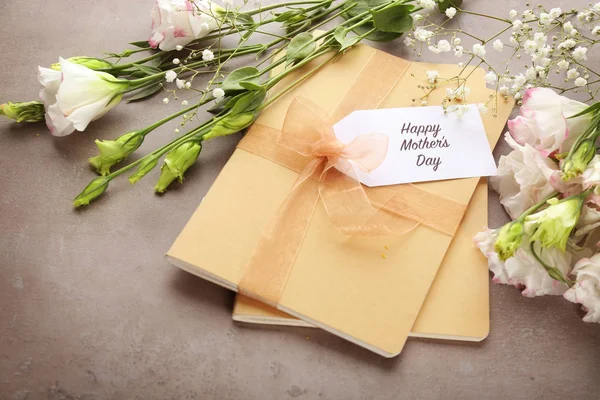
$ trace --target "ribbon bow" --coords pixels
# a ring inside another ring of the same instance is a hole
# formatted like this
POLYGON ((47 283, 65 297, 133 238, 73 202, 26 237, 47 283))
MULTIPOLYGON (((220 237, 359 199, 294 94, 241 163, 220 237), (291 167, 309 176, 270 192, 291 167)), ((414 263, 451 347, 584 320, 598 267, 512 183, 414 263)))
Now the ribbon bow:
POLYGON ((382 134, 371 133, 358 136, 348 144, 344 144, 336 138, 328 115, 313 102, 301 97, 293 100, 286 114, 284 125, 277 138, 278 144, 312 159, 299 175, 286 201, 302 192, 305 201, 309 200, 307 195, 312 194, 310 202, 312 210, 320 198, 333 224, 342 233, 356 235, 388 234, 392 231, 383 225, 368 222, 378 211, 372 205, 354 171, 353 164, 366 172, 374 170, 384 161, 388 150, 388 137, 382 134), (318 182, 317 188, 308 184, 309 180, 318 182))

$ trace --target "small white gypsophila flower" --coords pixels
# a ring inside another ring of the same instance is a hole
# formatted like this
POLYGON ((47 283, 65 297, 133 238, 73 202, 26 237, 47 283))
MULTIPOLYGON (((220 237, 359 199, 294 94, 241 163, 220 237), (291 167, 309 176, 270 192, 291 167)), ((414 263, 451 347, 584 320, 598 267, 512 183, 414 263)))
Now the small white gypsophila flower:
POLYGON ((165 104, 168 104, 169 102, 169 98, 165 98, 161 101, 165 104))
POLYGON ((549 12, 550 17, 554 20, 559 17, 562 13, 562 12, 561 8, 557 8, 552 8, 549 12))
POLYGON ((504 44, 503 43, 500 39, 496 39, 493 43, 492 45, 495 50, 501 52, 502 52, 503 48, 504 48, 504 44))
POLYGON ((416 22, 420 21, 420 20, 424 19, 423 15, 422 15, 418 13, 413 13, 415 14, 412 14, 413 21, 416 22))
POLYGON ((546 26, 553 22, 553 18, 547 13, 540 13, 539 18, 539 22, 541 25, 546 26))
POLYGON ((569 20, 562 25, 562 27, 565 33, 569 34, 574 28, 571 22, 569 20))
POLYGON ((183 46, 181 45, 177 45, 175 48, 176 51, 179 51, 183 50, 183 46))
POLYGON ((436 54, 442 53, 443 52, 447 52, 451 50, 451 46, 449 42, 446 40, 441 40, 434 46, 428 46, 429 50, 436 54))
POLYGON ((175 128, 174 131, 175 134, 179 134, 180 132, 179 128, 175 128))
POLYGON ((465 104, 460 104, 462 105, 453 106, 449 107, 449 108, 451 112, 455 112, 459 118, 465 115, 469 110, 469 106, 465 104))
POLYGON ((520 75, 515 76, 514 81, 514 86, 518 87, 522 87, 526 83, 527 79, 526 78, 523 74, 518 74, 520 75))
POLYGON ((224 97, 225 93, 222 88, 215 88, 214 90, 213 88, 212 94, 215 99, 218 100, 224 97))
POLYGON ((403 41, 404 44, 408 47, 413 47, 415 44, 415 40, 412 38, 408 36, 406 36, 403 41))
POLYGON ((439 75, 438 71, 434 70, 430 70, 426 72, 429 84, 430 83, 435 83, 439 75))
POLYGON ((567 77, 567 79, 571 80, 575 79, 580 76, 580 75, 576 68, 572 68, 568 70, 566 75, 567 77))
POLYGON ((474 55, 475 55, 483 59, 485 57, 486 51, 485 46, 480 44, 474 44, 472 50, 474 55))
POLYGON ((461 46, 457 46, 455 47, 455 51, 454 53, 456 57, 462 57, 463 55, 464 48, 461 46))
POLYGON ((587 85, 587 80, 581 77, 578 77, 574 82, 577 87, 582 87, 586 85, 587 85))
POLYGON ((436 5, 436 1, 434 0, 418 0, 417 3, 417 5, 428 11, 430 11, 434 9, 436 5))
POLYGON ((427 106, 428 103, 427 100, 422 100, 421 103, 422 106, 427 106))
POLYGON ((184 89, 185 87, 185 82, 183 80, 177 79, 176 78, 175 82, 178 89, 184 89))
POLYGON ((600 13, 600 2, 598 2, 594 4, 592 8, 593 10, 594 11, 600 13))
POLYGON ((185 107, 189 105, 189 104, 188 100, 183 100, 181 103, 182 106, 185 107))
POLYGON ((172 63, 176 65, 180 64, 181 60, 180 62, 179 58, 174 58, 172 61, 172 63))
POLYGON ((532 68, 527 69, 525 75, 527 81, 534 81, 537 76, 537 71, 534 67, 530 67, 532 68))
POLYGON ((481 114, 486 114, 488 112, 488 108, 485 104, 481 103, 479 103, 477 107, 481 114))
POLYGON ((517 31, 521 30, 523 26, 523 22, 521 20, 517 19, 515 20, 514 20, 512 24, 513 28, 513 30, 517 31))
POLYGON ((452 42, 455 46, 461 45, 462 41, 461 38, 457 37, 455 37, 452 42))
POLYGON ((516 10, 512 9, 512 11, 511 9, 509 13, 509 17, 512 21, 513 20, 517 17, 518 13, 516 10))
POLYGON ((523 18, 527 20, 533 19, 535 18, 535 14, 532 9, 528 9, 523 12, 523 18))
POLYGON ((571 49, 576 46, 576 41, 572 39, 567 39, 559 44, 558 47, 560 49, 562 48, 567 49, 571 49))
POLYGON ((426 41, 433 36, 434 33, 431 31, 429 31, 419 27, 415 31, 414 36, 416 40, 421 41, 426 41))
POLYGON ((187 82, 186 82, 184 86, 185 88, 186 89, 190 89, 191 87, 191 82, 189 81, 187 82))
POLYGON ((596 26, 591 30, 592 34, 597 35, 600 33, 600 26, 596 26))
POLYGON ((464 67, 464 63, 463 62, 459 62, 458 65, 459 68, 463 68, 464 67))
POLYGON ((501 95, 507 95, 509 90, 507 86, 501 86, 498 90, 501 95))
POLYGON ((214 60, 214 54, 211 50, 207 49, 206 49, 202 51, 202 60, 206 62, 210 62, 210 61, 214 60))
POLYGON ((516 37, 515 36, 511 36, 509 40, 512 45, 514 46, 518 46, 519 44, 519 43, 516 37))
POLYGON ((538 46, 542 47, 546 44, 548 37, 542 32, 536 32, 534 35, 534 39, 533 39, 538 45, 538 46))
POLYGON ((496 83, 498 78, 497 76, 493 71, 489 71, 485 76, 485 79, 486 83, 491 85, 496 83))
POLYGON ((445 13, 447 17, 451 19, 456 15, 457 11, 454 7, 450 7, 446 9, 445 13))
POLYGON ((587 48, 579 46, 580 47, 575 48, 572 53, 573 57, 575 60, 580 62, 587 61, 587 48))
POLYGON ((171 83, 172 82, 176 79, 177 75, 177 73, 173 71, 167 71, 165 74, 165 78, 167 82, 171 83))
POLYGON ((563 59, 559 61, 558 60, 557 66, 558 66, 560 70, 567 70, 569 66, 569 62, 564 59, 563 59))
POLYGON ((526 52, 527 53, 531 55, 536 52, 539 46, 538 45, 534 40, 526 40, 523 47, 526 52))

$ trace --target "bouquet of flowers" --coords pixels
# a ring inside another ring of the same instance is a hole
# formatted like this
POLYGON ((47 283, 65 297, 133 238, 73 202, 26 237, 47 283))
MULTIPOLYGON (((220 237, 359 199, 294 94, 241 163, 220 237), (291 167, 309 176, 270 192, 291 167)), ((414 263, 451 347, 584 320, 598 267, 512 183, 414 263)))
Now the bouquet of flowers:
POLYGON ((598 253, 600 217, 600 155, 596 154, 596 142, 600 134, 600 102, 590 106, 564 97, 547 88, 532 88, 525 92, 520 115, 508 123, 509 131, 504 137, 513 150, 507 155, 500 158, 498 173, 490 181, 512 221, 498 229, 489 229, 475 236, 476 244, 488 259, 494 282, 513 285, 521 289, 524 296, 563 295, 567 300, 581 304, 587 312, 584 322, 600 322, 600 253, 598 253))

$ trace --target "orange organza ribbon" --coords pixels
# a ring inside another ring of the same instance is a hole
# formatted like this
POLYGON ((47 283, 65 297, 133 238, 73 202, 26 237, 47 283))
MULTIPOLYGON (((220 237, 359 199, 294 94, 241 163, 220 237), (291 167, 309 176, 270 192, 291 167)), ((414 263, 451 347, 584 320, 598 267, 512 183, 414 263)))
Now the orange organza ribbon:
POLYGON ((287 111, 283 128, 277 138, 278 144, 312 159, 300 173, 294 185, 272 220, 263 232, 246 272, 240 283, 240 291, 258 295, 261 300, 272 305, 277 304, 308 228, 315 208, 320 200, 335 227, 342 233, 352 235, 385 235, 393 233, 392 227, 375 217, 379 210, 372 205, 363 188, 354 173, 353 164, 366 171, 372 171, 384 161, 388 148, 388 139, 385 135, 373 133, 361 135, 348 144, 344 144, 335 137, 328 115, 316 105, 305 98, 295 98, 287 111))

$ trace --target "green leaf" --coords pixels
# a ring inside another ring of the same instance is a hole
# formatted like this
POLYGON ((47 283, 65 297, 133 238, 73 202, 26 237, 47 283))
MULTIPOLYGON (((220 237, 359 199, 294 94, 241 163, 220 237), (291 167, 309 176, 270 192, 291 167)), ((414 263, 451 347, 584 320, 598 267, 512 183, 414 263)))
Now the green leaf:
POLYGON ((293 63, 301 60, 305 58, 311 54, 316 48, 316 44, 314 38, 312 34, 307 32, 302 32, 294 37, 290 42, 287 48, 286 53, 286 57, 287 61, 293 63))
POLYGON ((378 11, 372 11, 374 26, 380 31, 384 32, 401 33, 406 32, 411 30, 413 26, 413 20, 410 14, 413 9, 413 5, 396 4, 378 11))
POLYGON ((334 32, 334 37, 341 47, 340 52, 350 47, 359 42, 360 38, 356 36, 348 37, 348 30, 341 26, 336 28, 334 32))
POLYGON ((247 92, 240 96, 233 105, 231 109, 231 115, 235 115, 239 114, 253 111, 257 108, 264 102, 266 95, 266 90, 262 89, 262 90, 247 92))
POLYGON ((255 91, 264 89, 264 86, 262 85, 247 81, 243 81, 245 82, 240 82, 240 86, 248 90, 255 91))
POLYGON ((257 115, 253 112, 248 112, 235 115, 228 115, 223 119, 218 122, 204 138, 206 140, 218 137, 229 135, 238 132, 247 127, 253 123, 257 115))
POLYGON ((128 98, 126 102, 129 103, 147 98, 153 95, 158 92, 162 89, 162 85, 160 84, 155 84, 143 88, 136 92, 133 96, 128 98))
POLYGON ((152 66, 143 65, 139 64, 134 64, 133 67, 140 71, 149 76, 152 75, 162 72, 159 68, 152 66))
POLYGON ((461 6, 463 2, 463 0, 442 0, 438 3, 438 7, 439 11, 444 12, 445 12, 447 8, 454 7, 456 8, 461 6))
POLYGON ((148 41, 147 40, 145 41, 140 41, 132 42, 128 43, 136 47, 141 48, 150 48, 150 45, 148 41))
POLYGON ((568 119, 570 119, 578 117, 585 115, 589 113, 593 113, 598 111, 599 109, 600 111, 600 102, 598 102, 594 104, 585 109, 579 113, 578 113, 567 118, 568 119))
POLYGON ((237 69, 233 71, 226 77, 220 87, 226 92, 231 91, 242 90, 245 88, 239 84, 242 82, 247 82, 259 84, 259 77, 260 73, 256 68, 252 67, 243 67, 237 69))
POLYGON ((234 16, 234 22, 241 25, 246 26, 250 26, 254 25, 255 22, 253 18, 250 14, 244 13, 239 13, 234 16))
POLYGON ((347 6, 353 4, 357 5, 347 11, 347 15, 343 18, 347 19, 351 18, 368 11, 372 8, 382 5, 389 2, 389 0, 359 0, 355 1, 347 1, 347 6))
MULTIPOLYGON (((392 41, 402 36, 402 33, 387 32, 383 32, 378 30, 376 30, 365 37, 365 39, 377 42, 387 42, 392 41)), ((370 22, 362 25, 354 29, 354 32, 360 35, 365 34, 374 28, 374 25, 370 22)))

